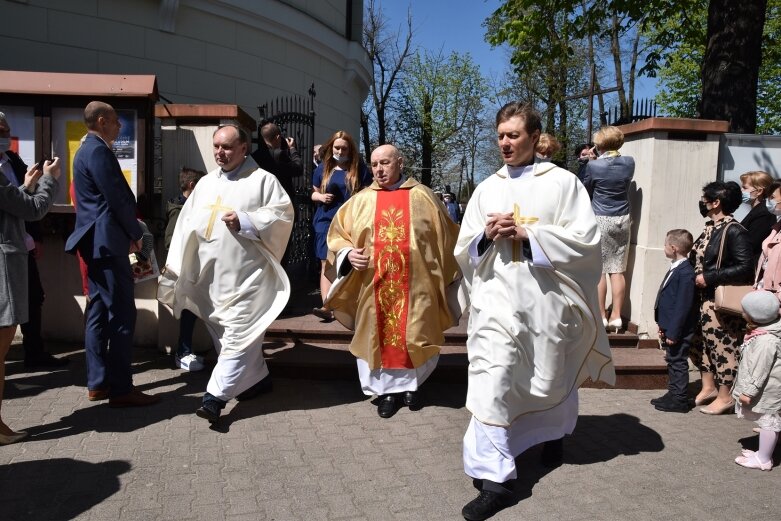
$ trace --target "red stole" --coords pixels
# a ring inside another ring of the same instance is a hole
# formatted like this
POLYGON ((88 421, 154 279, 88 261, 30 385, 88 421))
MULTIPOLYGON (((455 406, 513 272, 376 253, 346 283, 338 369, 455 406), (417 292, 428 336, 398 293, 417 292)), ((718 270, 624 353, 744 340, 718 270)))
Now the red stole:
POLYGON ((374 224, 374 277, 373 281, 378 337, 381 356, 382 368, 391 369, 414 368, 407 350, 406 334, 409 304, 410 254, 410 206, 409 202, 410 190, 399 189, 393 191, 379 190, 377 196, 374 224))

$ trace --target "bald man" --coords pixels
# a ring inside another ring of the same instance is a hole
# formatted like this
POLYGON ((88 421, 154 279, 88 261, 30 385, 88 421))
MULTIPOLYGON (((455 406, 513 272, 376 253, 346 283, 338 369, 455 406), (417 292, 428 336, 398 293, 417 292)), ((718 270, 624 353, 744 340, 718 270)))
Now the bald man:
POLYGON ((444 205, 429 188, 403 175, 403 159, 394 145, 382 145, 372 152, 371 164, 374 181, 370 186, 354 195, 339 209, 328 232, 329 256, 335 261, 338 277, 329 292, 325 307, 333 310, 336 319, 355 332, 349 349, 356 357, 362 390, 367 395, 379 395, 378 413, 383 419, 393 416, 402 403, 415 410, 422 406, 419 388, 435 369, 446 329, 457 323, 460 316, 458 305, 448 306, 448 288, 457 288, 458 270, 453 253, 459 227, 451 220, 444 205))
POLYGON ((187 310, 203 320, 213 339, 218 358, 197 415, 213 424, 218 421, 222 410, 230 399, 245 400, 271 390, 271 379, 262 352, 262 344, 266 328, 281 312, 290 297, 290 283, 280 263, 293 226, 293 207, 289 197, 275 176, 259 167, 248 154, 249 137, 235 125, 223 125, 213 134, 213 153, 218 167, 200 180, 182 208, 171 241, 167 263, 158 288, 158 299, 172 307, 176 316, 187 310))
POLYGON ((89 293, 89 302, 85 311, 85 349, 87 360, 87 376, 88 398, 91 402, 108 399, 111 407, 145 406, 158 402, 160 397, 145 394, 133 387, 131 367, 132 345, 136 316, 133 281, 128 254, 141 249, 142 229, 136 218, 136 201, 111 147, 121 127, 117 114, 111 105, 94 100, 86 106, 83 117, 89 132, 74 158, 73 167, 74 192, 78 203, 75 228, 66 243, 66 252, 80 254, 87 266, 89 293))

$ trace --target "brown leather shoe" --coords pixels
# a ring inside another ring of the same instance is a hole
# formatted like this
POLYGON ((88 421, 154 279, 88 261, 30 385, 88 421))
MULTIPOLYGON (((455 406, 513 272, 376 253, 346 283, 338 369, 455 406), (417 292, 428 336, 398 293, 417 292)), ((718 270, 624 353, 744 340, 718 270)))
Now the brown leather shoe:
POLYGON ((93 390, 88 390, 88 401, 100 401, 105 400, 109 398, 109 393, 108 389, 97 389, 93 390))
POLYGON ((160 397, 157 395, 147 395, 138 390, 134 389, 132 391, 124 395, 109 398, 109 406, 113 408, 120 408, 152 405, 160 401, 160 397))

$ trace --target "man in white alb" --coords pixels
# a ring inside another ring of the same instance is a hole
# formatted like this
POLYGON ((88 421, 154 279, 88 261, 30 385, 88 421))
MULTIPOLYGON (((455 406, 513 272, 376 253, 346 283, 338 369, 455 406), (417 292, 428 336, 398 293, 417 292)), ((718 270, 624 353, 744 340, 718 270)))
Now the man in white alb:
POLYGON ((275 176, 259 167, 248 154, 249 138, 243 130, 233 125, 223 125, 213 135, 213 154, 219 167, 200 180, 182 208, 172 239, 166 267, 160 281, 157 299, 173 308, 176 317, 186 308, 203 320, 212 337, 219 356, 197 415, 213 423, 217 421, 221 411, 231 398, 248 399, 270 389, 271 381, 261 348, 265 330, 284 308, 290 296, 290 283, 279 261, 285 250, 293 225, 293 209, 290 199, 275 176))
POLYGON ((484 520, 512 503, 512 480, 518 477, 514 459, 529 447, 548 441, 542 456, 551 464, 561 457, 561 438, 574 430, 578 412, 577 388, 587 377, 613 384, 615 377, 607 337, 597 314, 596 289, 601 270, 600 236, 587 192, 573 174, 548 162, 535 163, 534 150, 541 131, 540 115, 530 106, 516 101, 505 105, 496 116, 498 143, 505 166, 478 186, 465 211, 455 253, 469 291, 471 303, 467 345, 469 361, 467 407, 473 415, 465 436, 463 451, 465 472, 474 479, 481 493, 461 511, 466 520, 484 520))

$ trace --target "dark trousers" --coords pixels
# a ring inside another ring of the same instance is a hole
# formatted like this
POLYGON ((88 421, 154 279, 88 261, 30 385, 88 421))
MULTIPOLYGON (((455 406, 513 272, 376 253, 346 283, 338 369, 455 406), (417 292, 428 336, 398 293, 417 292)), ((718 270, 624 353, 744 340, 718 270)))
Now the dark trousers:
POLYGON ((45 296, 41 282, 36 260, 32 251, 28 255, 28 321, 20 326, 23 337, 23 346, 26 359, 32 361, 44 352, 44 347, 41 334, 42 322, 42 306, 45 296))
POLYGON ((197 316, 187 309, 183 309, 181 313, 179 327, 179 339, 176 355, 179 359, 192 353, 192 342, 193 332, 197 316))
POLYGON ((128 256, 87 260, 90 301, 86 311, 85 348, 87 363, 87 385, 90 390, 109 388, 109 396, 119 396, 132 391, 132 345, 136 316, 136 309, 134 299, 134 286, 128 256))
POLYGON ((668 390, 671 396, 680 403, 685 404, 688 402, 688 355, 693 333, 690 332, 675 344, 671 346, 665 344, 665 359, 668 369, 668 390))

